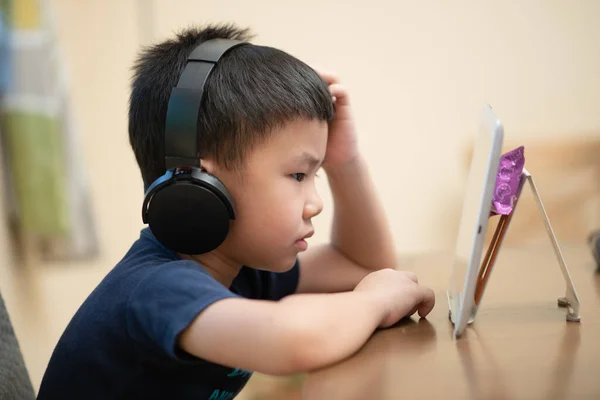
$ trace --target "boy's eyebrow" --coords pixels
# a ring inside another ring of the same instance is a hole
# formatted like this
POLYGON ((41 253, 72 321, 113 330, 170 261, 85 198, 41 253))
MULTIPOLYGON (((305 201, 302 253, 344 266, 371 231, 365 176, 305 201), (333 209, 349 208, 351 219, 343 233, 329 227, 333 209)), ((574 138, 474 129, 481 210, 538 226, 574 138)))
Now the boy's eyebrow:
POLYGON ((302 164, 306 163, 307 164, 311 167, 315 167, 320 168, 324 160, 322 160, 313 154, 305 151, 296 156, 297 161, 302 164))

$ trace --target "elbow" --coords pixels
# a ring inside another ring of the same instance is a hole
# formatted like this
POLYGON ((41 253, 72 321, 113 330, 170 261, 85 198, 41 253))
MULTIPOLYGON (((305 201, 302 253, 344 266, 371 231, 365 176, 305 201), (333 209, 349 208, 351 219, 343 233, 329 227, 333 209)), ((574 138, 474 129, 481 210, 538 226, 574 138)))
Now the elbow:
POLYGON ((386 269, 396 269, 398 263, 397 256, 392 250, 387 252, 382 252, 378 257, 370 259, 368 265, 361 264, 362 267, 368 270, 373 271, 381 270, 386 269))
POLYGON ((397 264, 397 257, 392 248, 388 251, 379 252, 375 255, 370 253, 367 257, 363 257, 360 259, 354 258, 332 242, 330 245, 333 250, 347 261, 357 267, 359 267, 368 272, 391 268, 394 269, 397 264))
POLYGON ((368 265, 360 265, 365 269, 369 271, 376 271, 386 269, 397 269, 397 260, 395 255, 390 256, 382 256, 379 260, 375 260, 375 261, 368 265))

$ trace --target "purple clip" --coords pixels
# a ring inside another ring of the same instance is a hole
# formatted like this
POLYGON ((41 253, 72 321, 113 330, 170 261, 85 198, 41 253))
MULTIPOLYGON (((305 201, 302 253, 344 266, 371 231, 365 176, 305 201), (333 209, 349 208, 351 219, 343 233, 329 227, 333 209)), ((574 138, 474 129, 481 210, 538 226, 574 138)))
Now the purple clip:
POLYGON ((492 203, 491 215, 508 215, 512 212, 516 198, 522 182, 521 177, 524 167, 525 160, 524 155, 524 147, 521 146, 501 156, 497 174, 492 203))

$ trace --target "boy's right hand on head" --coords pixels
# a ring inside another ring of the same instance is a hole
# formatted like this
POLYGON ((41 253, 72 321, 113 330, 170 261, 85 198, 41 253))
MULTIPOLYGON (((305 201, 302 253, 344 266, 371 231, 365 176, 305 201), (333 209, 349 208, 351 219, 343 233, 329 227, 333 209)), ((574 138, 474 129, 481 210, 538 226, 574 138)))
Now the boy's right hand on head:
POLYGON ((373 295, 382 311, 382 317, 379 327, 385 328, 393 325, 398 322, 401 318, 411 315, 418 311, 419 317, 426 317, 434 307, 435 301, 435 297, 434 293, 431 289, 418 284, 418 280, 415 274, 409 272, 390 269, 383 269, 371 273, 361 280, 354 290, 358 292, 367 292, 373 295))

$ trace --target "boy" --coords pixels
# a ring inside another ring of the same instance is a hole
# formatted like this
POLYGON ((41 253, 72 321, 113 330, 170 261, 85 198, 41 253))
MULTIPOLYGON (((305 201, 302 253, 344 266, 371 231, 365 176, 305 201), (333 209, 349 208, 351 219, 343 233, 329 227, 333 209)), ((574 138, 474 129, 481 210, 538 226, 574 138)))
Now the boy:
MULTIPOLYGON (((205 399, 231 399, 241 390, 253 371, 281 375, 310 370, 341 360, 360 348, 377 327, 387 327, 416 311, 424 318, 434 306, 434 292, 418 285, 415 275, 394 270, 395 255, 389 228, 358 150, 347 92, 332 74, 319 74, 300 61, 279 50, 249 44, 232 49, 222 57, 207 80, 198 120, 201 168, 224 183, 235 202, 236 216, 223 243, 211 252, 195 255, 179 254, 159 242, 148 228, 82 305, 67 328, 54 351, 39 391, 39 399, 130 399, 134 398, 205 399), (331 244, 308 250, 306 241, 313 233, 311 219, 320 213, 323 205, 315 189, 316 172, 321 166, 327 172, 335 207, 331 244)), ((185 30, 175 38, 145 50, 135 66, 129 118, 130 141, 147 187, 165 172, 164 131, 168 100, 191 51, 205 41, 217 38, 248 41, 248 32, 228 25, 185 30)))

